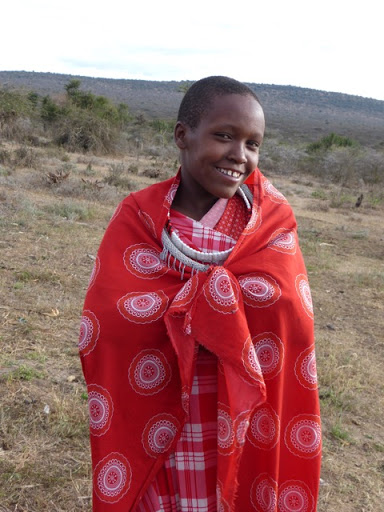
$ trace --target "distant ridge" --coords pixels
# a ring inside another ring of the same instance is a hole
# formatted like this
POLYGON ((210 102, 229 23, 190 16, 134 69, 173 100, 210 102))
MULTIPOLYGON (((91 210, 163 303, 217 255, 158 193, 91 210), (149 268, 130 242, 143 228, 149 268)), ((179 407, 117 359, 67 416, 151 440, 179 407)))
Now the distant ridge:
MULTIPOLYGON (((353 137, 362 143, 373 145, 384 145, 384 101, 339 93, 321 91, 300 87, 249 83, 248 85, 256 92, 265 110, 268 129, 278 130, 288 138, 299 138, 307 140, 313 140, 333 131, 345 135, 353 137)), ((183 93, 179 91, 180 85, 188 83, 188 81, 155 81, 124 79, 92 78, 65 74, 18 71, 0 71, 0 87, 32 90, 40 94, 54 96, 64 93, 64 85, 71 79, 81 79, 82 88, 99 95, 104 95, 117 102, 126 103, 134 114, 142 113, 149 118, 175 118, 183 93)))

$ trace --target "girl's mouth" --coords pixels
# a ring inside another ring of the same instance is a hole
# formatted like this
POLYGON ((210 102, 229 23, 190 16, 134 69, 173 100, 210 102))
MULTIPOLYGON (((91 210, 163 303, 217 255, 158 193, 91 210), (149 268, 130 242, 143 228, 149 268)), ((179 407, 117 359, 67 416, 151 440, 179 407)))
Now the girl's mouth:
POLYGON ((241 176, 243 174, 237 171, 227 169, 216 167, 217 170, 221 173, 227 176, 229 176, 238 180, 241 176))

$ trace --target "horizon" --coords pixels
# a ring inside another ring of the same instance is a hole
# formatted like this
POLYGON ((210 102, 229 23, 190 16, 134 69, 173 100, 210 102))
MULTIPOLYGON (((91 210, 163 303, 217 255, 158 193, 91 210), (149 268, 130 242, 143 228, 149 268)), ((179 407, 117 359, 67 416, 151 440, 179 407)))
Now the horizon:
MULTIPOLYGON (((140 81, 149 82, 179 83, 183 82, 192 83, 204 77, 202 77, 195 79, 170 79, 140 78, 100 76, 95 76, 63 72, 49 71, 23 70, 6 70, 0 69, 0 73, 21 73, 42 74, 46 74, 68 76, 75 78, 99 79, 112 80, 140 81)), ((384 99, 381 99, 363 95, 339 91, 331 90, 321 89, 299 85, 259 82, 245 80, 242 82, 249 84, 262 86, 283 87, 287 87, 310 90, 318 92, 323 92, 331 94, 338 94, 357 97, 364 99, 384 102, 384 99)), ((0 88, 2 85, 0 82, 0 88)))

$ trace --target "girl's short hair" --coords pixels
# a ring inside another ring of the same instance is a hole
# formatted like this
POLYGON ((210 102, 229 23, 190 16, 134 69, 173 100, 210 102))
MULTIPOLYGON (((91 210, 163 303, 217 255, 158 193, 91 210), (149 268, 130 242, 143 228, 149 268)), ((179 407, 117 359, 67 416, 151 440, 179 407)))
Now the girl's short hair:
POLYGON ((201 119, 207 112, 213 100, 217 96, 222 96, 230 94, 250 95, 260 104, 258 97, 250 87, 234 79, 224 76, 211 76, 202 79, 194 83, 187 91, 180 105, 178 113, 177 121, 185 123, 193 129, 197 127, 201 119))

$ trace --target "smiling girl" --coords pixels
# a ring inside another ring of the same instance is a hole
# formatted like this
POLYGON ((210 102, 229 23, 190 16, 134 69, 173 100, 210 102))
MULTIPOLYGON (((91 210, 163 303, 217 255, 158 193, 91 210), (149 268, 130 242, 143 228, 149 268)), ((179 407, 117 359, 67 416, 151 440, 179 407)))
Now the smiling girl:
POLYGON ((175 141, 180 151, 181 168, 174 178, 129 195, 119 206, 111 220, 99 250, 86 297, 79 346, 88 392, 93 470, 93 511, 142 512, 315 511, 319 482, 321 438, 313 332, 313 311, 307 276, 298 243, 295 218, 284 196, 257 169, 264 132, 264 112, 252 89, 228 77, 209 77, 193 84, 182 101, 175 130, 175 141))

